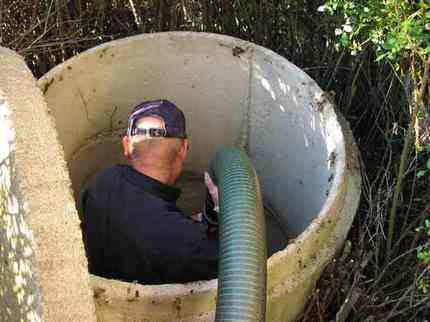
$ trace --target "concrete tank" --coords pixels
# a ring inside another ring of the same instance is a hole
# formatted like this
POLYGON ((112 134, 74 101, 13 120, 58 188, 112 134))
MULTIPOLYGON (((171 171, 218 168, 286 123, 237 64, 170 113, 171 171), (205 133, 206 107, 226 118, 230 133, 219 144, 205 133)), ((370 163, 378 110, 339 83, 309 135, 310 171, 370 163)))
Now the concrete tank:
MULTIPOLYGON (((286 235, 283 246, 268 258, 267 303, 267 321, 293 321, 303 309, 322 270, 342 246, 352 222, 358 205, 361 181, 356 148, 348 125, 336 111, 327 96, 308 75, 282 57, 265 48, 231 37, 204 33, 170 32, 136 36, 107 43, 89 50, 59 65, 37 81, 38 90, 23 62, 8 50, 0 50, 0 158, 11 162, 2 163, 0 170, 2 211, 1 220, 16 228, 15 235, 0 224, 0 240, 9 240, 2 249, 1 258, 5 256, 4 247, 19 264, 25 256, 29 275, 22 293, 33 301, 23 301, 14 290, 15 282, 5 284, 1 280, 0 299, 10 307, 0 311, 2 317, 12 312, 30 310, 42 320, 51 321, 126 321, 213 321, 216 298, 217 280, 159 286, 133 284, 91 276, 86 271, 86 262, 78 225, 78 215, 71 196, 77 197, 82 186, 96 171, 109 164, 123 161, 119 144, 130 111, 134 105, 144 100, 168 97, 185 111, 191 147, 185 170, 200 173, 207 169, 209 160, 218 146, 240 144, 246 147, 259 176, 265 205, 276 218, 286 235), (14 248, 11 239, 28 246, 31 252, 28 256, 14 248), (69 190, 70 179, 73 192, 69 190)), ((12 281, 17 272, 1 259, 0 270, 8 273, 12 281)))

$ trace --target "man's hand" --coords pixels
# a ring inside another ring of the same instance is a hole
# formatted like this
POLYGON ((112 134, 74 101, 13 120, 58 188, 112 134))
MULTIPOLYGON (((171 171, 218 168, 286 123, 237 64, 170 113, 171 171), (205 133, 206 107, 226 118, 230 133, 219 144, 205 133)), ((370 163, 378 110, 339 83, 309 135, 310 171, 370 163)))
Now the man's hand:
MULTIPOLYGON (((205 172, 204 175, 205 184, 208 191, 212 199, 213 203, 213 205, 211 213, 215 212, 219 212, 219 201, 218 188, 213 181, 209 174, 210 173, 205 172)), ((202 222, 203 218, 203 214, 201 212, 191 216, 191 219, 198 222, 202 222)), ((214 217, 207 213, 206 218, 207 220, 209 216, 210 221, 211 223, 214 219, 218 219, 216 218, 211 218, 214 217)), ((205 203, 205 207, 207 206, 205 203)))
POLYGON ((219 197, 218 188, 213 181, 208 172, 205 172, 204 174, 205 184, 214 203, 214 210, 218 212, 219 212, 219 197))
POLYGON ((218 188, 213 181, 209 174, 206 171, 204 175, 205 180, 205 184, 207 188, 207 195, 203 212, 203 220, 207 222, 210 226, 214 227, 218 226, 219 201, 219 193, 218 188))
POLYGON ((201 222, 202 220, 202 213, 200 212, 196 214, 190 216, 191 219, 197 222, 201 222))

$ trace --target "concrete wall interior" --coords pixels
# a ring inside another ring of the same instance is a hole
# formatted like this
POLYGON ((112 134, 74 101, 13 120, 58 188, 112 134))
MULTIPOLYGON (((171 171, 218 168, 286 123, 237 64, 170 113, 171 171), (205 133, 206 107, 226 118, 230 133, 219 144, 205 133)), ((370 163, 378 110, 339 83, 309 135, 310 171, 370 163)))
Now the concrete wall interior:
POLYGON ((45 100, 32 75, 26 66, 22 58, 11 51, 0 47, 0 321, 96 321, 95 308, 89 283, 89 279, 77 216, 70 190, 70 183, 61 147, 58 143, 54 126, 48 112, 45 100))
POLYGON ((333 173, 328 163, 328 137, 317 106, 313 102, 313 97, 318 90, 314 82, 310 78, 284 59, 277 56, 269 57, 265 50, 242 43, 244 52, 235 56, 230 44, 210 38, 196 37, 185 40, 180 37, 161 37, 156 39, 145 37, 140 41, 123 41, 121 46, 105 45, 96 52, 90 51, 61 65, 43 77, 43 89, 56 123, 60 141, 64 148, 75 192, 79 191, 82 184, 97 170, 110 163, 121 161, 120 138, 127 121, 127 115, 134 105, 144 100, 166 98, 175 101, 185 112, 191 144, 190 154, 186 169, 201 172, 207 170, 208 162, 218 145, 234 145, 239 138, 247 140, 248 150, 261 178, 265 199, 288 222, 289 238, 297 237, 318 214, 327 197, 330 186, 329 178, 333 173), (245 129, 250 129, 245 138, 241 137, 245 129))
POLYGON ((268 56, 266 51, 259 49, 250 50, 250 83, 248 91, 248 133, 247 146, 260 178, 265 202, 271 205, 274 209, 285 221, 289 238, 295 238, 317 217, 328 196, 331 185, 329 178, 334 176, 334 163, 329 160, 329 155, 338 153, 335 147, 342 148, 338 141, 342 139, 340 127, 331 127, 328 134, 327 128, 331 124, 325 121, 318 104, 314 100, 314 96, 322 94, 315 82, 293 65, 277 55, 268 56))
MULTIPOLYGON (((137 36, 111 42, 89 50, 57 66, 38 81, 56 125, 59 141, 63 148, 76 198, 84 182, 105 165, 122 161, 119 142, 127 122, 127 117, 133 106, 144 100, 167 98, 177 103, 185 112, 191 144, 190 156, 184 168, 197 173, 205 172, 209 160, 218 146, 238 144, 246 148, 257 170, 261 183, 266 206, 278 214, 283 226, 288 227, 288 238, 295 238, 287 247, 268 258, 268 294, 267 321, 293 321, 302 309, 321 271, 345 240, 358 204, 361 184, 355 146, 347 124, 335 111, 323 92, 312 79, 285 59, 266 49, 231 37, 201 33, 172 32, 137 36)), ((100 321, 211 321, 216 297, 216 280, 184 285, 149 286, 124 283, 92 276, 91 281, 94 290, 97 314, 100 321)))

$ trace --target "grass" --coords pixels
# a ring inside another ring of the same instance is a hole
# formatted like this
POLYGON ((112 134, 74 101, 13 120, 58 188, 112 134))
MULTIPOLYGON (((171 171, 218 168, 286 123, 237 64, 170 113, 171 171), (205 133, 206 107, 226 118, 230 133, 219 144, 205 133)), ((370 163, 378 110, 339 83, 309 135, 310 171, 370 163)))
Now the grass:
POLYGON ((416 173, 424 167, 429 155, 410 153, 403 158, 405 172, 402 187, 395 199, 399 200, 395 224, 392 229, 393 238, 389 259, 386 255, 386 240, 389 228, 388 219, 396 187, 401 153, 408 127, 407 98, 407 86, 395 74, 390 66, 375 62, 375 55, 370 50, 354 57, 335 50, 334 32, 336 17, 328 18, 316 11, 322 1, 231 0, 150 0, 146 1, 128 0, 107 1, 99 0, 9 0, 0 0, 0 29, 1 45, 14 49, 23 56, 37 78, 66 59, 86 49, 107 41, 139 33, 172 30, 187 30, 223 33, 249 40, 270 48, 299 66, 318 82, 323 89, 332 92, 339 109, 349 121, 361 153, 363 176, 362 200, 344 251, 325 271, 300 321, 367 321, 425 321, 430 318, 430 297, 417 285, 429 278, 429 266, 417 260, 417 249, 428 240, 424 232, 415 230, 430 216, 430 188, 428 175, 417 179, 416 173))

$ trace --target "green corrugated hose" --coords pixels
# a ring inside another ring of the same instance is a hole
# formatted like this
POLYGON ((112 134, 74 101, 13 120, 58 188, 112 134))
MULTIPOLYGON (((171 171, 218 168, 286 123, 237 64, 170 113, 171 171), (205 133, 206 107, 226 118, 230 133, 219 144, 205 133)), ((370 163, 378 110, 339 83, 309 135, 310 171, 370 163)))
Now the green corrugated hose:
POLYGON ((219 240, 220 244, 218 274, 218 290, 216 310, 216 322, 264 322, 266 306, 266 263, 267 259, 266 250, 265 224, 261 194, 257 174, 245 152, 236 148, 224 148, 217 151, 211 163, 210 172, 218 187, 220 202, 219 231, 219 240))

